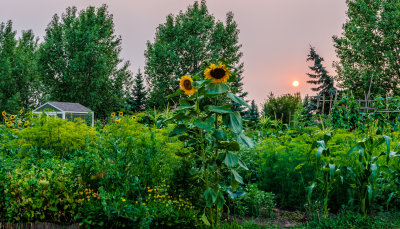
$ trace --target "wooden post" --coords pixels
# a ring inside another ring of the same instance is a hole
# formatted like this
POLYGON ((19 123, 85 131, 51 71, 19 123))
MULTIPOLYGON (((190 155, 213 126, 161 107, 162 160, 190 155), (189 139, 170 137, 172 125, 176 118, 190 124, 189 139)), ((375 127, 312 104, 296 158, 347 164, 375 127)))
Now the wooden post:
POLYGON ((322 114, 324 114, 325 98, 324 94, 323 96, 323 100, 322 109, 322 114))
POLYGON ((330 115, 332 107, 333 97, 332 93, 331 95, 330 93, 330 105, 328 115, 330 115))

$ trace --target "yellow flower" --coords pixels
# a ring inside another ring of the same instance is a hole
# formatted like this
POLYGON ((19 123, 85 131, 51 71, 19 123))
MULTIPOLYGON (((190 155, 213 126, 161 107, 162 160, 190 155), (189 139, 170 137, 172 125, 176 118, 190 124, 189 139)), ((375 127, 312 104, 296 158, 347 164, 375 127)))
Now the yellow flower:
POLYGON ((119 116, 123 116, 123 112, 119 112, 119 116))
POLYGON ((29 121, 25 121, 24 124, 25 126, 29 125, 29 121))
POLYGON ((23 110, 22 109, 18 112, 21 114, 23 114, 23 110))
POLYGON ((3 111, 2 114, 4 116, 6 116, 6 111, 3 111))
POLYGON ((219 65, 211 64, 204 72, 205 78, 208 79, 213 79, 212 83, 223 83, 225 84, 229 78, 231 76, 230 71, 226 66, 225 64, 220 63, 219 65))
POLYGON ((115 120, 116 125, 117 124, 121 123, 120 122, 119 118, 118 120, 115 120))
POLYGON ((182 76, 180 80, 180 89, 184 91, 186 95, 190 95, 194 94, 196 90, 192 85, 193 79, 190 77, 186 75, 184 76, 182 76))
POLYGON ((115 117, 116 113, 114 112, 112 112, 111 115, 113 117, 115 117))
POLYGON ((125 202, 126 200, 127 199, 121 198, 122 202, 125 202))
POLYGON ((15 119, 15 117, 16 116, 12 115, 10 117, 11 120, 15 119))
POLYGON ((136 116, 135 116, 130 117, 134 120, 135 118, 136 120, 136 116))

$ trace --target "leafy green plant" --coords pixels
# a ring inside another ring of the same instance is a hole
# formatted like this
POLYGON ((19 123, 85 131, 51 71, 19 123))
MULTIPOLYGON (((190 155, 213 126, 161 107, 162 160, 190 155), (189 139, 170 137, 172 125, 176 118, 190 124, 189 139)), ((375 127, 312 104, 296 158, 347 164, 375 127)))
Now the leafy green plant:
POLYGON ((229 182, 235 191, 239 184, 243 183, 243 179, 236 170, 237 167, 247 168, 244 163, 233 151, 240 151, 240 143, 251 147, 254 143, 244 134, 242 117, 238 111, 234 111, 230 101, 245 106, 249 107, 247 103, 231 92, 227 82, 233 82, 234 78, 230 76, 230 71, 224 64, 220 63, 219 65, 211 64, 204 72, 206 79, 201 79, 198 75, 194 75, 193 79, 188 76, 182 76, 180 84, 182 89, 170 96, 176 96, 184 93, 191 96, 186 98, 182 98, 174 116, 169 119, 178 123, 169 136, 179 136, 179 139, 185 142, 186 146, 191 147, 192 151, 186 156, 197 162, 193 170, 194 176, 201 180, 203 184, 204 198, 205 205, 202 217, 203 222, 208 225, 214 225, 218 224, 225 201, 220 185, 229 182))

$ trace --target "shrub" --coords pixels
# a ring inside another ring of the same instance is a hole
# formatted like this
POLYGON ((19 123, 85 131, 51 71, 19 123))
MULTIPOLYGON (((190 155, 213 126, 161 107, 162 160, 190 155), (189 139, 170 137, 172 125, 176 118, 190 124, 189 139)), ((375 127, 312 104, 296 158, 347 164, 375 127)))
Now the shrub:
POLYGON ((268 97, 266 102, 264 103, 263 108, 264 115, 274 118, 282 120, 283 123, 288 124, 294 120, 296 111, 298 107, 302 105, 301 99, 299 93, 295 94, 287 94, 277 97, 276 97, 271 93, 268 97))

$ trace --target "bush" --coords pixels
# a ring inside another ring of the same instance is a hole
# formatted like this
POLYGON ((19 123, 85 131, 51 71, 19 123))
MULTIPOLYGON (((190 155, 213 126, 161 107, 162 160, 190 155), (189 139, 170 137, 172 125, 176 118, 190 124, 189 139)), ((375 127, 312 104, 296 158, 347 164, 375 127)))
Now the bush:
POLYGON ((293 121, 295 117, 296 111, 298 107, 302 105, 301 98, 299 93, 295 94, 287 94, 277 97, 276 97, 271 93, 268 97, 266 102, 264 103, 263 108, 264 115, 281 120, 284 124, 289 124, 293 121))

